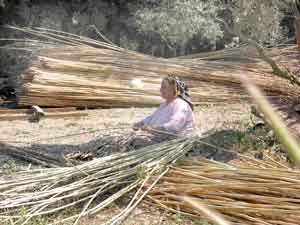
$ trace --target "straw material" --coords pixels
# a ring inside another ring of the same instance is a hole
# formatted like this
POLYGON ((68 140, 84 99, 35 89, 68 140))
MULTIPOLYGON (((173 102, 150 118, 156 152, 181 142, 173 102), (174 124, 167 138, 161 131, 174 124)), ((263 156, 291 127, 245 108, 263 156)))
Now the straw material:
POLYGON ((223 215, 224 219, 233 224, 255 224, 259 225, 266 224, 298 224, 300 220, 300 216, 299 212, 300 208, 300 170, 293 170, 271 160, 264 161, 262 164, 257 161, 236 161, 235 165, 231 165, 203 159, 196 161, 186 161, 181 166, 172 168, 161 181, 150 193, 148 197, 150 203, 175 212, 179 212, 190 217, 211 220, 207 216, 191 206, 188 202, 183 201, 182 197, 187 196, 215 211, 223 215))
MULTIPOLYGON (((166 59, 152 57, 128 50, 102 42, 57 31, 39 28, 39 29, 20 28, 12 27, 14 29, 29 33, 52 42, 52 48, 44 41, 30 40, 30 49, 27 45, 24 49, 31 50, 39 46, 38 56, 29 69, 20 77, 16 90, 20 105, 33 105, 58 107, 65 106, 89 106, 93 107, 118 106, 149 106, 158 105, 162 100, 159 96, 159 90, 161 78, 169 74, 174 74, 184 79, 190 88, 193 100, 195 104, 211 102, 234 102, 249 100, 249 96, 241 85, 239 77, 242 74, 252 79, 255 84, 266 92, 267 96, 273 99, 285 98, 295 102, 299 102, 300 88, 291 84, 286 80, 273 75, 270 66, 258 58, 255 52, 247 47, 231 50, 225 50, 183 58, 166 59)), ((293 68, 297 65, 297 50, 295 46, 285 48, 268 50, 269 55, 279 64, 293 68)))
POLYGON ((70 221, 77 224, 81 217, 96 214, 130 191, 135 190, 137 194, 133 195, 128 205, 124 210, 107 222, 107 224, 115 224, 124 219, 130 212, 141 200, 144 196, 168 170, 169 166, 190 150, 194 144, 194 139, 178 139, 150 146, 134 151, 114 154, 106 157, 96 159, 80 165, 72 167, 63 167, 52 169, 43 169, 18 172, 11 177, 5 176, 4 172, 1 172, 2 176, 0 182, 0 219, 1 225, 13 220, 19 224, 26 224, 33 218, 37 216, 48 215, 53 215, 53 213, 60 213, 60 220, 54 223, 70 221), (145 193, 140 196, 141 188, 145 186, 154 175, 158 176, 145 193), (74 212, 66 215, 61 213, 63 210, 79 208, 81 212, 74 212))

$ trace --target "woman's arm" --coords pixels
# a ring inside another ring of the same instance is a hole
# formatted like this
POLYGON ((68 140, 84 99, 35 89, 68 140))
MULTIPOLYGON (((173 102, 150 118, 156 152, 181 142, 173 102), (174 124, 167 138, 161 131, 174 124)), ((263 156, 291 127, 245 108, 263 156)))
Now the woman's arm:
POLYGON ((144 122, 142 121, 140 121, 133 124, 133 130, 138 130, 140 129, 144 126, 144 122))
POLYGON ((138 122, 133 125, 133 129, 135 130, 142 129, 146 130, 146 127, 150 125, 151 123, 151 121, 153 118, 157 113, 158 112, 161 110, 162 106, 161 104, 160 107, 154 111, 151 115, 146 117, 146 118, 141 121, 138 122))
POLYGON ((181 116, 177 115, 173 117, 170 121, 166 123, 161 126, 161 129, 166 131, 169 132, 174 133, 178 133, 184 126, 186 121, 186 117, 185 116, 181 116))
POLYGON ((148 119, 147 117, 144 121, 144 125, 140 128, 143 130, 150 131, 148 132, 153 132, 157 131, 157 132, 161 131, 169 133, 176 134, 180 132, 184 127, 188 118, 190 112, 187 104, 181 104, 181 102, 179 102, 179 103, 173 106, 169 113, 169 114, 164 115, 160 115, 160 116, 164 116, 169 118, 167 122, 160 124, 152 124, 147 122, 151 120, 151 115, 148 119))
POLYGON ((161 125, 162 128, 160 129, 164 130, 168 132, 175 133, 175 134, 182 130, 185 125, 189 112, 189 110, 183 105, 176 105, 174 108, 173 112, 169 121, 168 122, 161 125))
POLYGON ((150 116, 149 116, 142 120, 136 123, 134 123, 133 128, 135 130, 143 129, 143 127, 147 126, 147 123, 148 125, 151 120, 152 116, 151 114, 150 116))

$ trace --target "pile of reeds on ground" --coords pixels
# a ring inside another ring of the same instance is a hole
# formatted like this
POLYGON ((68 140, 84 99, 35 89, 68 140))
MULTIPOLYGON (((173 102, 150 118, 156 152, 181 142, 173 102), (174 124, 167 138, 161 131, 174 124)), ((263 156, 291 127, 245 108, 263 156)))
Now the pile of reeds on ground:
MULTIPOLYGON (((247 46, 240 49, 227 49, 213 53, 201 54, 195 57, 167 59, 154 57, 127 50, 116 46, 88 38, 53 30, 40 28, 36 29, 11 27, 14 29, 35 35, 36 39, 28 40, 21 40, 18 44, 29 42, 29 46, 18 46, 22 49, 32 50, 37 44, 39 48, 37 58, 29 69, 23 73, 19 80, 16 88, 19 104, 59 107, 64 106, 88 106, 92 107, 109 106, 152 106, 160 103, 159 88, 162 77, 171 74, 178 76, 185 80, 190 87, 192 98, 195 104, 211 102, 235 102, 249 99, 249 96, 242 87, 240 79, 241 74, 245 75, 251 79, 271 98, 279 99, 283 98, 299 103, 300 88, 281 78, 274 76, 269 65, 264 62, 247 46)), ((297 50, 295 46, 268 50, 269 55, 281 65, 292 67, 297 66, 297 50)))
POLYGON ((180 166, 171 168, 169 172, 162 178, 160 183, 148 194, 148 199, 151 204, 194 218, 210 219, 182 199, 185 195, 218 212, 223 215, 225 219, 233 224, 255 224, 259 225, 266 224, 282 225, 293 224, 298 224, 300 220, 300 171, 292 169, 272 160, 261 161, 253 159, 253 161, 242 161, 247 163, 235 163, 235 165, 225 164, 213 161, 203 159, 201 160, 186 161, 180 166))
POLYGON ((59 219, 53 223, 64 223, 70 221, 77 225, 80 218, 98 213, 105 208, 109 206, 118 199, 125 195, 131 197, 127 207, 121 212, 106 223, 109 224, 115 224, 124 219, 128 214, 141 200, 147 191, 140 197, 139 194, 147 182, 149 185, 150 179, 155 176, 155 180, 151 181, 150 190, 156 183, 168 170, 169 166, 186 153, 192 149, 195 139, 184 139, 182 138, 146 147, 135 151, 114 154, 106 157, 95 159, 89 162, 73 167, 63 167, 52 169, 38 169, 18 172, 9 177, 1 170, 0 191, 0 218, 1 224, 7 224, 13 221, 16 224, 27 224, 33 217, 51 215, 56 213, 60 213, 59 219), (61 213, 65 210, 75 208, 81 211, 68 214, 61 213))

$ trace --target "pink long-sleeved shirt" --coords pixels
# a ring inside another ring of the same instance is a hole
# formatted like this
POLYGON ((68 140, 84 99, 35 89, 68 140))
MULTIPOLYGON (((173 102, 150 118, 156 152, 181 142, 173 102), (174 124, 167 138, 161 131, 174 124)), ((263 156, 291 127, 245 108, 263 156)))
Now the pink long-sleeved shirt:
POLYGON ((195 128, 195 120, 193 112, 191 108, 187 102, 182 99, 178 97, 173 101, 169 103, 165 103, 161 104, 159 108, 151 115, 147 117, 143 120, 144 124, 149 126, 153 126, 153 125, 162 127, 165 130, 171 133, 181 136, 191 136, 195 128))

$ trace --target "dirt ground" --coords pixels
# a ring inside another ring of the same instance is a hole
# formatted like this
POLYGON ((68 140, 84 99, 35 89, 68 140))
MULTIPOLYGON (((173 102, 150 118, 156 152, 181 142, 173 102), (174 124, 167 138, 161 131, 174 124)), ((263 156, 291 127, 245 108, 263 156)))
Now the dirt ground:
MULTIPOLYGON (((45 145, 45 146, 52 145, 71 145, 76 146, 93 141, 100 135, 116 135, 119 133, 132 132, 131 127, 133 123, 142 119, 155 110, 154 108, 128 108, 126 109, 107 109, 87 110, 89 116, 78 118, 54 119, 43 119, 38 122, 31 122, 22 120, 8 121, 0 121, 0 132, 1 134, 0 141, 16 146, 45 145)), ((251 115, 249 105, 243 104, 230 104, 232 105, 210 106, 199 106, 195 108, 195 115, 199 136, 209 131, 214 132, 227 129, 242 130, 251 124, 251 115)))
MULTIPOLYGON (((59 152, 67 148, 75 151, 84 148, 96 148, 98 144, 97 140, 99 136, 108 135, 114 135, 133 132, 131 128, 132 124, 142 119, 153 111, 155 108, 130 108, 128 109, 106 109, 88 110, 88 116, 79 118, 59 119, 43 119, 38 122, 20 121, 0 121, 0 134, 1 132, 0 142, 4 142, 11 145, 20 147, 25 146, 39 149, 41 151, 59 152)), ((233 104, 229 105, 206 105, 195 107, 195 113, 199 135, 203 135, 208 132, 214 133, 226 130, 244 130, 251 125, 252 121, 249 105, 241 104, 233 104)), ((153 210, 140 205, 131 215, 124 224, 129 225, 162 225, 185 224, 206 224, 198 222, 196 223, 180 218, 182 217, 157 210, 153 210)), ((92 218, 86 219, 81 223, 91 225, 98 224, 111 214, 110 210, 117 210, 117 208, 113 208, 92 218)), ((7 162, 7 156, 0 156, 0 168, 7 162)))

